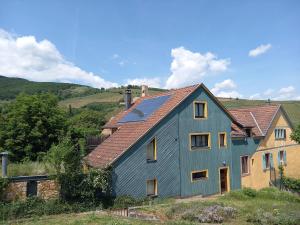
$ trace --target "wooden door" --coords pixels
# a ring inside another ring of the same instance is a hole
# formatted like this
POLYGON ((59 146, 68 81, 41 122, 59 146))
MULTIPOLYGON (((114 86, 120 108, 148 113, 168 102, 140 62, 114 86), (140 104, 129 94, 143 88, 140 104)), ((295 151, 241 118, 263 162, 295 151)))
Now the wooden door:
POLYGON ((228 170, 227 168, 224 168, 220 169, 220 183, 221 193, 227 192, 228 190, 228 170))

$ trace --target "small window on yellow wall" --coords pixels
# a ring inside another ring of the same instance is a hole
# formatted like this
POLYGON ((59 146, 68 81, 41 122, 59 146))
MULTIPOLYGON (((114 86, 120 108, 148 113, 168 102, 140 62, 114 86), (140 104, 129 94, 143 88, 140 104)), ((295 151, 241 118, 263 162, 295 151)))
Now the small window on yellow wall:
POLYGON ((194 118, 197 119, 202 119, 207 118, 207 103, 205 102, 194 102, 194 118))
POLYGON ((207 179, 208 177, 208 170, 204 170, 202 171, 192 171, 191 174, 191 180, 192 182, 200 180, 207 179))
POLYGON ((155 179, 151 180, 147 180, 147 184, 146 182, 147 187, 146 188, 147 192, 147 196, 153 196, 157 195, 157 180, 155 179))
POLYGON ((250 174, 249 173, 249 157, 247 156, 242 156, 241 159, 241 171, 242 175, 250 174))
POLYGON ((226 148, 227 146, 227 137, 226 132, 221 132, 223 133, 219 133, 219 147, 222 148, 226 148))
POLYGON ((154 138, 147 146, 147 161, 155 161, 156 159, 156 139, 154 138))

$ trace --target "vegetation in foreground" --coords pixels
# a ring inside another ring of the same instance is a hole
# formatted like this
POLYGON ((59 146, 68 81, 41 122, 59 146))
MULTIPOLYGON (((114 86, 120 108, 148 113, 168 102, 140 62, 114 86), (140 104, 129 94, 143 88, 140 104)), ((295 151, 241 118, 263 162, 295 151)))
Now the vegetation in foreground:
MULTIPOLYGON (((80 211, 80 204, 75 208, 56 203, 48 203, 47 207, 35 207, 37 200, 31 203, 31 209, 26 208, 27 212, 32 213, 27 215, 27 219, 13 219, 19 216, 9 217, 13 220, 2 220, 2 224, 28 224, 26 225, 40 224, 130 224, 134 225, 139 224, 199 224, 199 216, 204 217, 205 210, 210 210, 209 215, 214 213, 213 209, 227 209, 216 213, 217 218, 222 219, 222 224, 240 225, 244 224, 293 225, 300 224, 300 197, 291 193, 280 191, 274 188, 266 188, 259 191, 251 189, 245 189, 232 192, 224 196, 215 197, 211 197, 185 203, 178 203, 178 201, 169 199, 158 203, 166 203, 164 204, 159 204, 152 202, 151 207, 145 207, 138 210, 141 213, 154 215, 161 220, 158 222, 149 222, 137 219, 123 218, 110 215, 104 212, 94 212, 82 214, 66 214, 47 216, 53 214, 54 211, 60 209, 62 213, 64 212, 68 213, 80 211)), ((124 198, 118 201, 128 202, 128 199, 124 198)), ((1 215, 11 212, 1 211, 1 215)), ((20 212, 20 208, 14 211, 15 213, 20 212)), ((3 210, 3 204, 0 208, 3 210)), ((17 208, 21 206, 13 206, 17 208)), ((212 223, 217 223, 217 220, 212 223)))

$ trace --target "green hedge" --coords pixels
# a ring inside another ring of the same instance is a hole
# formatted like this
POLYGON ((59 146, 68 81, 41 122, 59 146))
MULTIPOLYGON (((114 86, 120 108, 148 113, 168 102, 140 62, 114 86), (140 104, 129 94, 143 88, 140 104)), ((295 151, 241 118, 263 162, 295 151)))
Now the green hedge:
POLYGON ((74 212, 74 213, 100 209, 104 208, 102 204, 95 205, 94 203, 89 204, 85 202, 83 203, 68 203, 63 201, 55 200, 50 200, 46 201, 36 197, 32 198, 29 198, 25 201, 17 201, 9 203, 0 203, 0 220, 5 220, 22 218, 26 218, 34 216, 38 216, 58 214, 65 213, 70 213, 74 212))
POLYGON ((282 183, 284 186, 286 188, 290 190, 295 192, 300 193, 300 179, 291 178, 285 177, 282 178, 282 183))

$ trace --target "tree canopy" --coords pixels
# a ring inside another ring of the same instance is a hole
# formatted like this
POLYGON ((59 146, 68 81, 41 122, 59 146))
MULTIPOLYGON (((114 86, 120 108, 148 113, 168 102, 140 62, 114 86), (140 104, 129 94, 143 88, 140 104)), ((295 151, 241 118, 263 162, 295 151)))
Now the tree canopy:
POLYGON ((300 144, 300 123, 292 133, 291 135, 291 139, 295 141, 300 144))
POLYGON ((57 97, 51 94, 38 94, 34 95, 20 94, 16 99, 16 100, 6 106, 2 111, 0 117, 0 150, 5 150, 10 152, 10 159, 16 161, 20 161, 25 159, 36 160, 39 153, 48 151, 52 144, 58 142, 59 138, 66 131, 66 115, 58 106, 58 101, 57 97))

